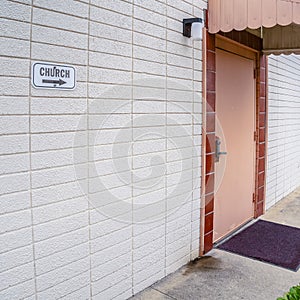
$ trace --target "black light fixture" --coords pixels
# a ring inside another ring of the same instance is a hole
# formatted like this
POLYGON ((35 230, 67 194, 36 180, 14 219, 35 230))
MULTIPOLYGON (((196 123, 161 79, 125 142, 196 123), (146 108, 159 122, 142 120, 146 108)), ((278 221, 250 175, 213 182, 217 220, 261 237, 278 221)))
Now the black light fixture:
POLYGON ((183 36, 185 36, 193 39, 194 40, 201 40, 202 36, 203 21, 202 18, 191 18, 187 19, 183 19, 183 36))

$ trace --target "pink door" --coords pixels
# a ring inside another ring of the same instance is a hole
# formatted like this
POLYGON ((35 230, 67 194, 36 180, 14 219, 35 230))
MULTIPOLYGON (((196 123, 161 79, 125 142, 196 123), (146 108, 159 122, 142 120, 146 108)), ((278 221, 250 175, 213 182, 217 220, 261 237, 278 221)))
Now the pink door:
POLYGON ((215 191, 214 230, 214 241, 219 240, 252 218, 254 214, 253 202, 255 162, 255 143, 254 139, 255 121, 255 82, 254 73, 255 61, 232 53, 217 49, 216 56, 216 150, 221 153, 216 158, 215 166, 216 170, 215 191))

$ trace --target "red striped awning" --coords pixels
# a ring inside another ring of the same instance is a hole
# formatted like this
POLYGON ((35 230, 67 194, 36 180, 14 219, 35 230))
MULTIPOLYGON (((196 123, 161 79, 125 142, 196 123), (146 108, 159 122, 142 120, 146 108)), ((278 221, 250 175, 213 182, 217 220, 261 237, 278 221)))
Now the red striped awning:
POLYGON ((210 33, 216 33, 220 31, 225 32, 229 32, 233 30, 256 29, 261 28, 261 32, 265 51, 270 53, 281 52, 289 53, 294 52, 300 53, 300 0, 209 0, 208 13, 208 29, 210 33))

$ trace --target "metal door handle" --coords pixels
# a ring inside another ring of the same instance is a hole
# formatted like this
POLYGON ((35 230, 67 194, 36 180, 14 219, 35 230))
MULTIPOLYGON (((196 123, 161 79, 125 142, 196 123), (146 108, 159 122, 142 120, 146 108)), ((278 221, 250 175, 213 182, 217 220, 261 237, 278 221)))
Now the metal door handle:
POLYGON ((220 150, 221 145, 221 141, 219 137, 216 137, 216 147, 215 158, 215 162, 219 162, 221 154, 222 155, 226 155, 228 153, 220 150))

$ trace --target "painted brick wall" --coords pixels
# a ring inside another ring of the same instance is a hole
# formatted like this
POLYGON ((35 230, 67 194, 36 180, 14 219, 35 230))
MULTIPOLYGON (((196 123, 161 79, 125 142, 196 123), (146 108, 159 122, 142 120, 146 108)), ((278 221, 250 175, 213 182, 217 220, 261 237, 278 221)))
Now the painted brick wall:
POLYGON ((0 52, 1 58, 0 79, 0 142, 1 146, 0 203, 0 299, 126 299, 198 256, 199 246, 201 122, 201 77, 202 58, 200 42, 194 42, 182 36, 182 18, 202 15, 207 1, 197 0, 176 1, 172 0, 80 0, 3 0, 0 9, 0 52), (30 84, 31 64, 37 61, 74 65, 77 72, 77 88, 72 91, 45 90, 35 89, 30 84))
POLYGON ((287 56, 282 55, 280 56, 273 56, 269 57, 268 76, 269 86, 268 103, 268 134, 269 138, 268 147, 267 178, 266 203, 267 208, 269 208, 300 185, 300 86, 300 56, 293 55, 287 56))

